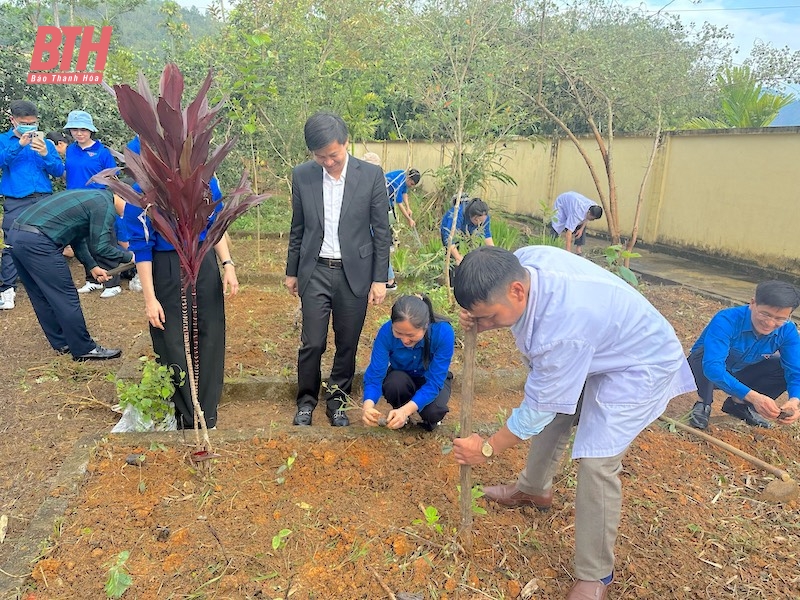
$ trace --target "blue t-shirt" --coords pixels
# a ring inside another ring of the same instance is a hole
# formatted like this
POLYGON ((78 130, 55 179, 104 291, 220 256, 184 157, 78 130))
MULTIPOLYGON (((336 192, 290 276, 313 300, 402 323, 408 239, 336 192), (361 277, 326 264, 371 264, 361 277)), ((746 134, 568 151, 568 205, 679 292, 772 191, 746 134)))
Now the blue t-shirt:
MULTIPOLYGON (((490 219, 490 215, 486 214, 486 219, 482 225, 474 225, 465 215, 465 210, 468 203, 463 201, 459 204, 459 209, 456 221, 456 230, 454 234, 454 239, 460 233, 466 235, 471 235, 476 231, 483 235, 485 239, 491 239, 490 219)), ((440 229, 442 244, 447 248, 456 208, 454 205, 444 216, 442 222, 440 229)))
POLYGON ((750 306, 746 305, 722 310, 713 317, 691 349, 692 353, 703 351, 702 365, 704 374, 716 387, 737 398, 743 398, 751 390, 735 378, 735 374, 746 367, 766 359, 779 351, 790 398, 800 397, 800 336, 794 323, 790 321, 767 335, 760 335, 753 329, 750 306))
POLYGON ((430 404, 443 389, 454 351, 455 337, 454 331, 450 323, 443 321, 430 324, 428 330, 430 354, 430 360, 427 370, 424 366, 423 356, 425 341, 424 337, 413 348, 408 348, 392 333, 392 324, 389 320, 379 330, 373 345, 370 363, 364 375, 364 399, 378 402, 382 394, 382 383, 390 367, 394 370, 401 370, 416 378, 423 377, 425 381, 412 398, 419 410, 430 404))
POLYGON ((390 205, 402 203, 405 194, 407 194, 406 173, 402 170, 395 170, 385 174, 387 185, 387 191, 390 205))
POLYGON ((59 177, 64 173, 64 164, 52 141, 46 138, 45 143, 48 150, 47 155, 43 157, 29 146, 22 147, 19 143, 20 139, 10 130, 0 135, 0 195, 12 198, 22 198, 35 193, 52 194, 52 184, 48 176, 59 177))
POLYGON ((103 189, 107 186, 96 182, 88 183, 90 178, 105 169, 117 167, 116 163, 109 149, 96 139, 88 148, 81 148, 76 141, 67 147, 65 158, 66 172, 66 189, 81 189, 86 188, 103 189))

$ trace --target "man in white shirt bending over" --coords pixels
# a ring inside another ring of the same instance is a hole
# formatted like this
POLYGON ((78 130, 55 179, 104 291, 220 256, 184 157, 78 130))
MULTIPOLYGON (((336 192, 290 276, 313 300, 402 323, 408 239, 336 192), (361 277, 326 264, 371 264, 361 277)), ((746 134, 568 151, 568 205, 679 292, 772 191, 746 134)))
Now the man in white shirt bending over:
POLYGON ((680 344, 671 325, 640 293, 617 276, 592 263, 555 247, 531 246, 511 253, 498 247, 480 247, 468 253, 461 262, 454 286, 455 298, 461 306, 460 322, 465 331, 477 326, 477 332, 508 326, 530 368, 522 401, 499 430, 484 441, 478 433, 454 440, 454 456, 461 465, 476 465, 525 440, 531 440, 526 467, 515 483, 482 488, 486 498, 506 507, 532 507, 547 511, 553 502, 552 483, 573 428, 577 425, 571 457, 580 460, 575 498, 575 582, 566 600, 603 600, 613 576, 615 546, 622 505, 620 474, 624 455, 635 437, 662 413, 672 397, 697 388, 680 344))
POLYGON ((585 227, 588 221, 599 219, 603 213, 602 207, 592 200, 574 191, 562 193, 557 197, 554 206, 555 213, 551 221, 551 234, 554 239, 565 233, 565 249, 571 252, 574 244, 577 255, 582 255, 582 248, 585 242, 585 227))

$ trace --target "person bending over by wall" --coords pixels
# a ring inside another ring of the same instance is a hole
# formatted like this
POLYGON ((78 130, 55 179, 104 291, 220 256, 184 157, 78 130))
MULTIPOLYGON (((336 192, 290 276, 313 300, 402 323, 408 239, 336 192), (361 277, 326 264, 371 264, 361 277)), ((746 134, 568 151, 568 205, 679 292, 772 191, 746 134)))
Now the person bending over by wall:
POLYGON ((494 246, 491 233, 489 210, 488 204, 479 198, 474 198, 466 200, 462 197, 457 214, 455 205, 444 215, 440 229, 442 244, 446 249, 450 243, 451 255, 457 266, 464 259, 458 248, 458 238, 462 236, 471 237, 476 234, 483 237, 487 246, 494 246), (451 230, 456 227, 451 240, 451 230))
POLYGON ((373 345, 371 359, 364 376, 363 423, 368 426, 377 426, 383 414, 375 408, 382 394, 392 408, 386 419, 386 425, 394 430, 403 427, 414 413, 418 412, 422 420, 420 425, 429 432, 437 427, 448 411, 452 376, 449 370, 454 350, 455 336, 452 326, 445 318, 434 313, 430 300, 425 296, 414 296, 406 295, 399 298, 392 307, 391 319, 380 328, 373 345))
POLYGON ((413 212, 410 205, 408 193, 408 189, 414 187, 420 182, 421 175, 418 169, 411 168, 406 171, 400 170, 395 170, 385 174, 387 186, 387 191, 391 208, 393 215, 395 205, 399 208, 408 223, 409 227, 415 227, 415 222, 413 218, 413 212))
POLYGON ((729 395, 722 405, 722 411, 755 426, 769 428, 771 418, 782 424, 794 423, 800 416, 800 338, 796 326, 791 321, 791 314, 800 304, 800 293, 794 285, 779 281, 766 281, 758 284, 754 297, 748 305, 724 309, 713 317, 691 349, 688 361, 696 381, 700 400, 694 405, 689 423, 695 428, 704 429, 708 426, 714 389, 719 388, 729 395), (788 389, 789 400, 779 408, 774 400, 788 389))
POLYGON ((573 244, 575 253, 581 255, 583 246, 585 242, 585 228, 588 221, 599 219, 603 213, 602 207, 586 197, 573 191, 560 194, 556 199, 554 207, 555 213, 551 221, 550 231, 553 238, 557 238, 564 233, 565 239, 565 247, 567 251, 573 251, 573 244))

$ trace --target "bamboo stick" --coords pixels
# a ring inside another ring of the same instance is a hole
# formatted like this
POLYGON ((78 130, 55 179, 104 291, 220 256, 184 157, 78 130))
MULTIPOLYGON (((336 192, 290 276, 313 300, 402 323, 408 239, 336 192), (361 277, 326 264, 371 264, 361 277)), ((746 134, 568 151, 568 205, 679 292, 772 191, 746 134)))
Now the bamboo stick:
MULTIPOLYGON (((474 388, 475 357, 477 341, 477 326, 465 331, 464 348, 464 360, 461 399, 460 428, 460 435, 465 438, 471 434, 473 427, 472 411, 474 388)), ((467 552, 471 552, 472 546, 472 488, 471 465, 461 465, 460 470, 460 505, 461 521, 460 534, 462 545, 467 552)))

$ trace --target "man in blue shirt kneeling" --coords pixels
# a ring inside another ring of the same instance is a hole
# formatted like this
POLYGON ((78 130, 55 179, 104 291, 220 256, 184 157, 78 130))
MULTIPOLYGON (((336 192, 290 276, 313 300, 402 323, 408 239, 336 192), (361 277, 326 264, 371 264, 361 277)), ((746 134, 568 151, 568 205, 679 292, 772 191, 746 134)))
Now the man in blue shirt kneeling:
POLYGON ((692 348, 688 360, 696 381, 700 400, 694 405, 689 424, 698 429, 705 429, 708 425, 714 389, 718 388, 729 394, 722 407, 722 411, 755 426, 767 428, 771 427, 771 419, 787 426, 800 418, 800 336, 795 325, 791 320, 791 314, 800 304, 800 291, 792 285, 781 281, 767 281, 759 284, 749 305, 722 310, 713 317, 692 348), (788 390, 789 399, 780 408, 774 400, 788 390))

